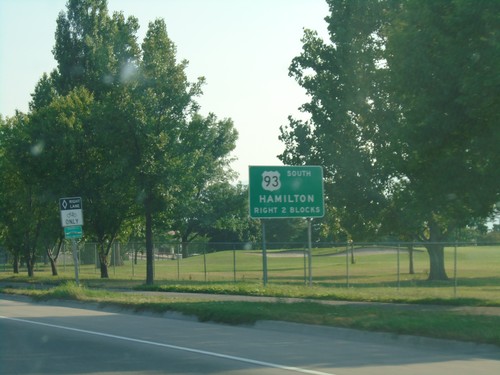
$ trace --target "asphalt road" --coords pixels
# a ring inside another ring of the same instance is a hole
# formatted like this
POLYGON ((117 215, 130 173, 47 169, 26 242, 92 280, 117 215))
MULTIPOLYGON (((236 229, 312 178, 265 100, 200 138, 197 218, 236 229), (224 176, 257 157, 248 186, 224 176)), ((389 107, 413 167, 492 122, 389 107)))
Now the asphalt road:
POLYGON ((0 374, 106 374, 226 374, 300 374, 369 375, 436 374, 442 375, 483 374, 500 374, 500 351, 498 347, 460 343, 404 336, 368 333, 352 330, 330 328, 275 322, 261 322, 253 327, 231 326, 199 322, 175 317, 138 314, 93 308, 81 303, 55 303, 47 304, 31 303, 29 298, 0 295, 0 374))

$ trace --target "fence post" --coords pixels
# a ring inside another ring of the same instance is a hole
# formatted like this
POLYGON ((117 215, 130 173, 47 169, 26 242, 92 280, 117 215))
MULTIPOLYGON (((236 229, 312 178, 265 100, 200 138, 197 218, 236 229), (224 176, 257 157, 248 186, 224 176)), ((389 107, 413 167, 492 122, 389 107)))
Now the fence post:
POLYGON ((350 285, 349 284, 349 241, 347 241, 346 246, 346 283, 348 289, 350 285))
POLYGON ((207 282, 207 271, 206 254, 206 244, 204 244, 203 249, 203 254, 204 270, 204 281, 207 282))
POLYGON ((308 263, 309 275, 309 285, 311 288, 312 284, 312 218, 308 218, 308 250, 309 248, 308 255, 308 259, 309 265, 308 263))
MULTIPOLYGON (((131 260, 132 268, 132 275, 134 278, 135 274, 135 270, 134 266, 135 260, 135 244, 133 244, 132 247, 132 258, 129 254, 129 258, 131 260)), ((130 255, 130 247, 129 249, 129 253, 130 255)))
POLYGON ((236 253, 235 244, 233 244, 233 279, 236 284, 236 253))
POLYGON ((303 255, 303 259, 304 279, 304 285, 307 285, 307 247, 304 247, 303 255))
POLYGON ((457 241, 455 241, 454 252, 454 298, 457 298, 457 241))
POLYGON ((267 270, 267 260, 266 241, 265 220, 261 220, 262 226, 262 251, 263 271, 263 283, 264 287, 267 286, 268 277, 267 270))
POLYGON ((78 242, 77 243, 77 251, 78 267, 78 271, 81 272, 81 267, 80 269, 81 263, 81 249, 78 242))
POLYGON ((181 248, 182 244, 180 243, 178 244, 177 245, 177 258, 176 256, 177 264, 177 279, 180 280, 180 259, 181 248))
POLYGON ((398 242, 397 249, 397 289, 399 292, 400 288, 400 245, 398 242))

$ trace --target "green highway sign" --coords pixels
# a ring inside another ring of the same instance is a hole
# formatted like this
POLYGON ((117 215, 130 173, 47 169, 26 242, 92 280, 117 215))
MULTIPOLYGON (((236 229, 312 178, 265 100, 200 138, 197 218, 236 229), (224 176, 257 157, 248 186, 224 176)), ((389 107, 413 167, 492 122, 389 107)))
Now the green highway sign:
POLYGON ((323 170, 321 166, 249 166, 249 199, 250 217, 255 218, 318 218, 324 216, 323 170))
POLYGON ((67 239, 77 239, 82 238, 83 234, 82 226, 66 226, 68 227, 64 227, 64 232, 66 240, 67 239))

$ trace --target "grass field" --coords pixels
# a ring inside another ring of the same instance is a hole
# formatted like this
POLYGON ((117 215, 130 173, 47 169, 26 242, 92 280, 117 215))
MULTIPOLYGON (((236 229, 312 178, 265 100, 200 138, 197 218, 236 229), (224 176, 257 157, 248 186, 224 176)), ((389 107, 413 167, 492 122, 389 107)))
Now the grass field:
MULTIPOLYGON (((455 263, 455 247, 445 248, 445 260, 449 281, 439 282, 426 282, 429 265, 428 254, 421 248, 414 252, 414 274, 409 274, 409 259, 407 251, 393 249, 364 248, 354 250, 355 264, 351 263, 351 254, 331 249, 313 249, 312 266, 312 286, 308 286, 307 264, 303 252, 284 250, 268 251, 268 285, 263 288, 262 256, 260 251, 224 251, 175 260, 159 258, 155 260, 155 288, 159 289, 266 295, 310 297, 315 298, 395 302, 419 302, 462 303, 500 306, 500 246, 457 247, 455 263)), ((137 265, 125 259, 124 265, 109 268, 110 280, 102 280, 98 269, 93 265, 80 265, 79 276, 81 283, 91 286, 141 287, 146 277, 145 260, 139 260, 137 265)), ((27 279, 25 271, 16 276, 6 266, 0 274, 0 281, 24 281, 46 283, 55 283, 75 279, 73 265, 59 262, 59 276, 51 276, 49 265, 38 265, 33 280, 27 279)))

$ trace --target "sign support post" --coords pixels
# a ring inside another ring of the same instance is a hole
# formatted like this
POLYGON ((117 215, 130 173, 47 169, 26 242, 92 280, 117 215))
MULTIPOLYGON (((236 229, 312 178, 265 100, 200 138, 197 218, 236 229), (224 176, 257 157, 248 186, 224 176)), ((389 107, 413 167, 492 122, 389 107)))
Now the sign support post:
POLYGON ((308 263, 309 285, 312 286, 312 217, 324 217, 324 203, 323 170, 321 166, 249 166, 249 202, 250 218, 261 219, 262 229, 263 282, 265 287, 267 283, 267 260, 265 219, 276 218, 280 219, 289 218, 308 218, 308 263))
POLYGON ((312 286, 312 218, 308 218, 308 264, 309 282, 309 286, 312 286))
POLYGON ((78 270, 79 266, 78 262, 78 258, 77 243, 75 238, 71 239, 72 245, 72 250, 74 263, 75 277, 75 281, 78 286, 79 284, 79 272, 78 270))
POLYGON ((267 284, 268 279, 267 260, 266 239, 266 237, 265 220, 261 220, 262 228, 262 251, 263 271, 263 282, 264 288, 267 284))

